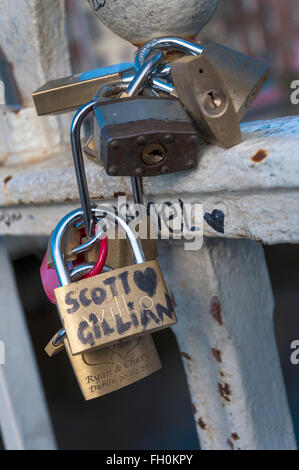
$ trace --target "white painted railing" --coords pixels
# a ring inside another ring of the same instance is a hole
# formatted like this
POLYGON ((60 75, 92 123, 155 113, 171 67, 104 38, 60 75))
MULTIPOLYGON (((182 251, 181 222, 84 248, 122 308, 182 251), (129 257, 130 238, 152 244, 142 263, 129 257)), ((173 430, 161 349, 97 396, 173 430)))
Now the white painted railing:
MULTIPOLYGON (((273 296, 261 243, 299 243, 299 165, 297 155, 299 144, 299 120, 295 117, 247 124, 242 125, 243 143, 227 151, 203 144, 199 157, 199 165, 197 171, 145 179, 144 187, 147 200, 197 202, 204 204, 204 234, 207 238, 202 249, 197 252, 184 251, 179 242, 160 242, 160 262, 170 289, 174 292, 179 319, 175 331, 182 354, 192 399, 200 442, 203 449, 294 449, 296 445, 273 329, 273 296), (221 211, 221 223, 215 224, 215 210, 221 211)), ((7 128, 0 143, 0 154, 3 165, 0 169, 0 235, 48 235, 56 223, 66 212, 79 204, 68 138, 69 116, 37 117, 31 99, 32 91, 51 78, 67 75, 70 71, 68 50, 64 26, 63 1, 20 0, 16 3, 0 0, 0 46, 9 61, 13 64, 14 76, 22 96, 23 107, 17 114, 8 108, 0 116, 0 125, 7 128)), ((10 364, 0 366, 0 424, 6 448, 53 448, 55 443, 38 375, 6 251, 2 243, 0 252, 2 271, 10 274, 1 278, 1 289, 13 293, 1 316, 0 336, 9 340, 7 352, 10 364), (14 389, 14 376, 22 378, 22 401, 14 389), (11 328, 12 317, 18 328, 11 328), (35 404, 33 413, 31 398, 35 404)), ((87 175, 93 199, 110 200, 119 192, 131 195, 129 178, 109 178, 102 168, 87 161, 87 175)))

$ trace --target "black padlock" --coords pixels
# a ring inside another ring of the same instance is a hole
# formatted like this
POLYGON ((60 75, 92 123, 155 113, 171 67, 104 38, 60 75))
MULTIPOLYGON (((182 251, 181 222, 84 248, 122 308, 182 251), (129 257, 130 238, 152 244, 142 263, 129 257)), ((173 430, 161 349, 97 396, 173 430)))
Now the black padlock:
POLYGON ((101 159, 108 174, 112 176, 153 176, 192 169, 196 167, 199 147, 202 142, 189 116, 180 103, 178 99, 170 97, 137 96, 128 98, 114 99, 99 103, 94 106, 94 139, 96 147, 100 150, 101 159))

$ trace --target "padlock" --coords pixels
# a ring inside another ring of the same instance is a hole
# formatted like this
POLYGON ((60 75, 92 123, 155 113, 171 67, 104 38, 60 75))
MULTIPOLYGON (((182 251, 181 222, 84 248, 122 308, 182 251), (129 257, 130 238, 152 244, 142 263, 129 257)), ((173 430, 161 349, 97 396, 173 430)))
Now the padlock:
POLYGON ((203 45, 205 53, 220 75, 226 86, 233 101, 240 122, 247 112, 263 86, 270 74, 271 69, 269 65, 261 61, 212 41, 205 41, 203 45))
POLYGON ((61 319, 66 331, 72 354, 77 354, 130 339, 168 327, 177 323, 175 312, 160 269, 156 260, 146 262, 140 242, 135 232, 122 219, 111 212, 97 208, 92 208, 92 215, 97 218, 105 216, 109 219, 119 224, 126 233, 131 246, 136 264, 105 273, 77 282, 71 283, 71 279, 64 260, 61 248, 63 241, 63 237, 69 226, 84 216, 82 210, 74 211, 63 219, 54 230, 51 243, 53 260, 61 286, 55 290, 57 305, 61 319))
POLYGON ((192 121, 177 99, 170 97, 159 97, 138 96, 130 98, 124 98, 117 100, 112 100, 94 105, 94 138, 96 147, 100 149, 101 158, 108 174, 112 176, 152 176, 191 169, 197 167, 197 159, 200 142, 199 136, 193 125, 192 121))
POLYGON ((67 337, 64 341, 64 345, 75 374, 85 400, 93 399, 123 388, 144 378, 159 370, 162 366, 155 346, 151 335, 149 334, 138 338, 120 343, 112 346, 85 352, 82 354, 73 355, 67 337))
MULTIPOLYGON (((83 395, 86 400, 94 399, 119 389, 136 382, 146 377, 159 370, 162 366, 153 340, 151 335, 145 335, 132 340, 123 342, 110 347, 87 352, 80 354, 74 356, 71 352, 68 341, 66 337, 65 330, 60 330, 51 340, 46 347, 45 350, 51 358, 65 349, 67 353, 83 395)), ((85 272, 86 268, 91 268, 87 265, 76 269, 72 273, 72 279, 79 273, 85 272)))
POLYGON ((70 111, 79 107, 92 99, 97 90, 104 84, 120 80, 125 82, 130 80, 134 72, 133 65, 129 63, 121 63, 116 65, 98 69, 50 81, 34 92, 32 95, 36 110, 38 115, 43 115, 59 113, 70 111))
POLYGON ((171 64, 171 73, 176 91, 181 102, 191 116, 202 136, 207 142, 228 148, 241 142, 242 139, 239 120, 232 100, 228 91, 221 77, 204 52, 200 55, 196 56, 185 56, 171 64))
MULTIPOLYGON (((144 64, 150 54, 157 49, 161 50, 170 49, 184 52, 188 54, 199 55, 204 52, 212 64, 219 73, 231 97, 240 122, 241 121, 263 86, 270 73, 270 69, 269 65, 242 53, 226 47, 213 41, 196 42, 169 36, 157 38, 147 42, 139 49, 136 55, 135 62, 136 69, 139 70, 144 64)), ((159 75, 169 77, 171 65, 167 64, 163 68, 159 69, 159 75)), ((166 87, 164 91, 175 96, 175 89, 168 84, 168 92, 166 87)), ((156 88, 154 82, 152 87, 156 88)))

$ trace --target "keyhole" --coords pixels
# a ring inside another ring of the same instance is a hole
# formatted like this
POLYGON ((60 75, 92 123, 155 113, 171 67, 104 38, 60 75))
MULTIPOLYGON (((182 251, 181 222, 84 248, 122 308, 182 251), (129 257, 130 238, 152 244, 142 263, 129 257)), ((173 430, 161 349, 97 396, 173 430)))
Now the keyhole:
POLYGON ((217 92, 213 91, 212 91, 208 93, 209 98, 210 96, 209 102, 209 106, 210 104, 211 109, 218 109, 222 105, 222 101, 221 97, 217 92))
POLYGON ((206 114, 212 117, 218 117, 226 111, 228 104, 228 99, 226 94, 220 89, 211 89, 200 96, 201 105, 203 109, 206 114))
POLYGON ((161 163, 165 160, 166 156, 166 152, 163 146, 157 143, 152 143, 154 144, 149 144, 143 151, 141 155, 141 159, 144 164, 149 166, 153 166, 161 163))

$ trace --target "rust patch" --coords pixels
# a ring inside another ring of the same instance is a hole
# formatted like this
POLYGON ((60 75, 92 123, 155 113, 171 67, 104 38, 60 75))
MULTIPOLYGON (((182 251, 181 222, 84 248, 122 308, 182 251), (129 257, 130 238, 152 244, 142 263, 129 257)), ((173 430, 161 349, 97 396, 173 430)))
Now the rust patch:
POLYGON ((229 402, 231 401, 229 397, 231 394, 231 389, 229 385, 230 384, 224 383, 223 385, 219 383, 218 384, 218 389, 219 393, 223 399, 224 397, 224 399, 229 402))
POLYGON ((269 154, 269 152, 265 150, 261 149, 257 151, 255 155, 250 157, 250 160, 255 163, 260 163, 264 161, 267 157, 269 154))
POLYGON ((221 352, 219 350, 212 348, 211 350, 214 357, 217 362, 221 363, 222 361, 221 352))
POLYGON ((232 433, 231 436, 234 441, 236 441, 240 439, 240 438, 237 433, 232 433))
POLYGON ((230 446, 231 450, 234 450, 234 446, 233 442, 229 439, 227 439, 227 444, 230 446))
POLYGON ((181 352, 181 355, 188 360, 192 360, 191 356, 184 352, 181 352))
POLYGON ((10 175, 8 176, 6 176, 3 181, 4 186, 5 185, 14 177, 10 175))
POLYGON ((218 297, 214 296, 211 301, 210 312, 215 320, 219 323, 220 326, 224 325, 223 324, 221 313, 222 309, 220 301, 218 297))
POLYGON ((203 420, 202 418, 199 418, 197 422, 201 429, 205 430, 206 428, 206 424, 203 420))
POLYGON ((192 403, 192 408, 194 416, 197 412, 197 411, 196 407, 194 403, 192 403))
POLYGON ((179 284, 182 289, 185 289, 186 287, 186 283, 183 281, 182 280, 179 284))
POLYGON ((126 193, 124 192, 119 191, 121 192, 114 192, 113 197, 113 198, 117 199, 116 198, 123 196, 126 196, 126 193))

